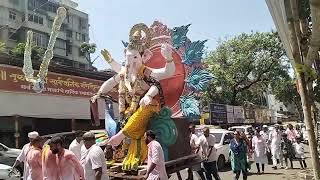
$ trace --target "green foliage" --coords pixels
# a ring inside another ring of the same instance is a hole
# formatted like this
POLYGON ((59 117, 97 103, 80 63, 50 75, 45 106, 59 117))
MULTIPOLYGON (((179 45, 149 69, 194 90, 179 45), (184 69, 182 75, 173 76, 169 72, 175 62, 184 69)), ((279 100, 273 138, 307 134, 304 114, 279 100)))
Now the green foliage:
POLYGON ((276 99, 282 102, 286 105, 294 104, 296 108, 298 111, 302 110, 301 102, 299 93, 298 92, 296 83, 294 79, 289 78, 287 79, 283 79, 274 84, 272 88, 272 94, 275 95, 276 99))
POLYGON ((90 43, 84 42, 80 45, 80 49, 82 53, 84 53, 86 58, 89 63, 89 64, 92 68, 93 61, 91 61, 90 53, 91 54, 95 53, 97 47, 95 43, 90 43))
MULTIPOLYGON (((23 58, 24 56, 25 47, 25 43, 18 43, 16 47, 11 50, 10 52, 14 57, 23 58)), ((32 48, 32 59, 36 59, 38 60, 42 58, 44 54, 45 50, 44 49, 34 45, 32 48)))
POLYGON ((6 48, 5 43, 1 42, 0 43, 0 54, 4 52, 6 48))
POLYGON ((261 33, 258 32, 254 33, 253 32, 249 34, 243 33, 228 40, 220 41, 216 50, 210 52, 205 60, 206 65, 215 78, 204 95, 205 99, 212 102, 223 103, 235 105, 240 105, 247 101, 264 106, 266 102, 264 93, 268 90, 269 86, 289 77, 288 72, 289 66, 285 56, 285 52, 278 36, 275 32, 261 33))
POLYGON ((84 53, 88 53, 90 54, 95 53, 96 49, 96 44, 92 43, 87 43, 85 42, 81 44, 80 47, 82 52, 84 53))

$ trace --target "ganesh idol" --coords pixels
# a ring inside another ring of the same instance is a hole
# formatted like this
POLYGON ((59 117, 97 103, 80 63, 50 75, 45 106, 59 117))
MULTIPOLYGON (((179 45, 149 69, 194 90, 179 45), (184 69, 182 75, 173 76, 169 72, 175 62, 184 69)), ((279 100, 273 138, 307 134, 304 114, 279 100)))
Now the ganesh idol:
POLYGON ((98 99, 108 94, 114 87, 118 86, 118 99, 120 118, 121 130, 115 135, 110 138, 109 143, 110 145, 117 146, 127 143, 127 154, 123 162, 123 170, 136 170, 145 160, 147 156, 147 147, 145 142, 143 136, 153 115, 159 112, 164 105, 164 101, 163 92, 159 81, 165 79, 172 77, 175 73, 175 66, 172 55, 172 47, 168 44, 161 44, 161 54, 166 62, 165 67, 156 69, 145 66, 145 64, 153 55, 150 49, 150 44, 152 36, 150 29, 145 24, 141 23, 133 26, 130 32, 128 43, 124 43, 126 47, 124 48, 125 62, 123 66, 115 61, 107 50, 102 50, 101 52, 104 58, 110 65, 117 74, 102 84, 102 85, 97 94, 92 97, 90 101, 94 102, 98 99))

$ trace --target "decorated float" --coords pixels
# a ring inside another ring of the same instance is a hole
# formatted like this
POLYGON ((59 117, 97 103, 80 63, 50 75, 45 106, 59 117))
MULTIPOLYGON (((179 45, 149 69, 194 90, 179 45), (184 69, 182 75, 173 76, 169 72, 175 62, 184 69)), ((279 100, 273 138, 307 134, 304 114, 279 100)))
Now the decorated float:
MULTIPOLYGON (((104 82, 96 95, 91 98, 91 107, 101 98, 106 100, 106 117, 105 121, 108 138, 108 142, 113 148, 107 147, 108 150, 114 150, 113 162, 120 163, 116 166, 111 167, 110 176, 125 179, 137 179, 142 178, 138 172, 143 172, 143 164, 147 157, 147 147, 143 136, 147 129, 153 130, 164 151, 166 161, 167 173, 177 172, 179 177, 179 171, 200 162, 195 155, 191 155, 191 150, 189 144, 189 134, 188 127, 191 120, 200 117, 199 97, 213 77, 205 69, 201 63, 205 41, 191 41, 187 36, 189 25, 174 28, 170 28, 156 20, 150 27, 142 23, 134 25, 130 31, 129 42, 123 42, 125 62, 115 61, 107 50, 102 50, 102 55, 116 73, 114 77, 104 82), (119 106, 120 118, 116 120, 113 115, 112 102, 117 102, 119 106)), ((31 56, 32 32, 28 31, 24 59, 23 71, 27 81, 33 84, 34 92, 41 93, 45 86, 48 67, 53 56, 53 48, 61 25, 66 15, 66 9, 62 7, 57 10, 57 16, 54 21, 49 43, 37 76, 33 76, 34 72, 32 66, 31 56)), ((104 135, 97 139, 98 143, 106 140, 104 135)))
POLYGON ((111 176, 122 178, 130 178, 122 173, 137 172, 146 159, 147 153, 147 148, 143 136, 147 129, 153 130, 157 135, 158 140, 163 148, 165 156, 167 169, 171 165, 170 172, 177 172, 182 168, 190 167, 193 163, 199 163, 194 156, 190 156, 189 135, 188 128, 189 122, 196 118, 199 119, 200 115, 200 109, 199 98, 209 82, 211 81, 212 77, 204 68, 201 61, 206 40, 200 41, 191 41, 187 36, 189 25, 178 27, 171 29, 160 22, 156 21, 149 27, 142 23, 134 25, 130 31, 129 42, 123 42, 124 48, 125 61, 121 64, 112 58, 111 54, 106 50, 102 50, 102 54, 106 60, 117 74, 103 84, 97 94, 91 98, 92 104, 99 98, 106 98, 106 128, 110 139, 108 143, 117 148, 114 158, 115 161, 122 161, 120 171, 119 167, 112 168, 111 176), (119 106, 120 118, 115 120, 112 114, 111 101, 118 102, 119 106), (180 163, 180 167, 176 165, 180 163))

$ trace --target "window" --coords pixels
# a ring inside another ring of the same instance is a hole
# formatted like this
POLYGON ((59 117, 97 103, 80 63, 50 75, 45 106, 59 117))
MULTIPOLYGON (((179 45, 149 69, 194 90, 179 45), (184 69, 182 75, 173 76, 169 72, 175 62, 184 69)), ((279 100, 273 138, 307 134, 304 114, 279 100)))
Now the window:
POLYGON ((68 38, 72 38, 72 31, 70 30, 66 30, 66 35, 68 38))
POLYGON ((48 20, 48 27, 51 28, 52 28, 53 24, 53 20, 48 20))
POLYGON ((38 33, 34 32, 33 35, 33 40, 35 43, 35 45, 40 47, 45 48, 47 47, 47 35, 45 34, 38 33))
POLYGON ((72 19, 71 15, 67 14, 66 19, 69 24, 70 22, 71 17, 72 19))
POLYGON ((50 12, 56 13, 58 8, 58 6, 52 3, 49 3, 47 6, 47 10, 50 12))
POLYGON ((66 25, 64 24, 62 24, 60 28, 60 31, 65 31, 66 29, 66 25))
POLYGON ((33 10, 39 7, 40 5, 40 1, 38 0, 29 0, 28 3, 28 8, 29 10, 33 10))
POLYGON ((70 54, 72 54, 72 47, 71 42, 67 41, 66 44, 67 55, 70 54))
POLYGON ((81 34, 76 32, 76 40, 80 41, 81 39, 81 34))
POLYGON ((79 22, 78 27, 81 31, 81 29, 86 29, 87 25, 87 20, 80 17, 79 18, 79 22))
POLYGON ((230 144, 230 142, 233 138, 232 134, 228 133, 226 133, 224 137, 223 144, 230 144))
POLYGON ((16 13, 12 11, 9 11, 9 19, 14 20, 16 20, 16 13))
POLYGON ((10 3, 17 5, 19 5, 19 0, 10 0, 10 3))
POLYGON ((85 42, 86 40, 86 35, 84 34, 82 34, 82 41, 85 42))
POLYGON ((57 39, 55 45, 56 48, 62 49, 66 49, 66 41, 61 39, 57 39))
POLYGON ((12 40, 18 41, 19 39, 19 37, 17 33, 17 30, 13 29, 10 29, 8 35, 9 39, 12 40))
POLYGON ((31 21, 35 23, 43 25, 43 18, 39 16, 33 14, 29 14, 28 17, 28 21, 31 21))

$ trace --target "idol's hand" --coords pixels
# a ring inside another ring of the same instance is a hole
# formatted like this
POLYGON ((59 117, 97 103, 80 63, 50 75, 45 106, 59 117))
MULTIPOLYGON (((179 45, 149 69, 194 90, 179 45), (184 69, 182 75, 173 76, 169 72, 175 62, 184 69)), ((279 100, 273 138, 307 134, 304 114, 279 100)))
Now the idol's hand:
POLYGON ((152 97, 148 95, 146 95, 141 99, 139 104, 141 105, 139 106, 145 106, 149 105, 152 101, 152 97))
POLYGON ((111 63, 113 60, 111 56, 111 55, 108 50, 104 49, 105 50, 101 50, 101 53, 106 61, 109 63, 111 63))
POLYGON ((91 102, 93 103, 97 102, 95 101, 101 97, 100 94, 97 94, 91 97, 91 102))
POLYGON ((161 52, 162 56, 167 60, 165 61, 172 61, 173 57, 172 59, 172 51, 171 47, 167 44, 162 44, 161 48, 161 52))

